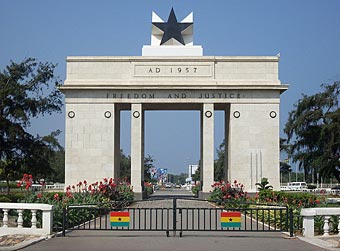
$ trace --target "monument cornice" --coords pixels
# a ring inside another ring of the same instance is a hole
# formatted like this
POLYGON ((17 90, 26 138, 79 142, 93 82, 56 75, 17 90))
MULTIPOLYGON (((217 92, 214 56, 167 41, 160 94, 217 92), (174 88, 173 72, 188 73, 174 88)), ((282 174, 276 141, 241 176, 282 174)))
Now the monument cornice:
POLYGON ((276 90, 282 93, 288 89, 289 85, 284 84, 282 85, 255 85, 257 86, 251 85, 223 85, 225 86, 217 85, 204 85, 197 88, 197 86, 179 85, 174 88, 174 85, 154 86, 140 86, 118 85, 63 85, 58 88, 63 92, 70 90, 128 90, 133 90, 137 89, 146 90, 176 90, 174 89, 183 90, 201 90, 199 89, 208 90, 262 90, 260 91, 269 90, 276 90))
POLYGON ((279 62, 280 57, 276 56, 68 56, 66 59, 67 62, 154 62, 213 62, 273 62, 279 62))

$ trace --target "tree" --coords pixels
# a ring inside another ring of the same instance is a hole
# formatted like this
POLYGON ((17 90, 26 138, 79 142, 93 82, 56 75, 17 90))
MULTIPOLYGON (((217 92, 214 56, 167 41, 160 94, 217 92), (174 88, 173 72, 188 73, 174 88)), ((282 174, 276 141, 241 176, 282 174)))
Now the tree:
MULTIPOLYGON (((281 175, 286 174, 287 174, 291 173, 292 169, 291 170, 291 165, 289 163, 289 157, 283 161, 280 161, 280 171, 281 175)), ((288 157, 290 156, 290 151, 291 147, 288 143, 287 145, 287 139, 281 138, 280 139, 280 152, 283 153, 288 154, 288 157)))
POLYGON ((292 140, 292 147, 291 151, 294 162, 299 162, 299 168, 305 170, 306 180, 308 180, 307 174, 312 173, 316 174, 319 173, 322 175, 318 178, 334 176, 340 183, 340 163, 339 159, 340 145, 340 112, 339 105, 340 81, 337 81, 330 85, 322 84, 322 92, 309 96, 303 94, 302 98, 294 105, 294 109, 289 113, 289 117, 284 129, 288 137, 288 142, 292 140))
MULTIPOLYGON (((30 166, 26 159, 32 160, 32 157, 37 155, 40 150, 48 148, 48 144, 43 137, 36 137, 30 134, 27 130, 30 125, 30 119, 55 112, 61 112, 62 102, 62 95, 57 88, 59 83, 57 78, 53 75, 56 65, 49 63, 41 63, 32 58, 28 58, 19 64, 12 62, 0 73, 0 159, 1 175, 9 184, 9 180, 17 178, 21 174, 23 169, 33 172, 38 166, 30 166)), ((53 133, 49 136, 53 137, 53 133)))
POLYGON ((155 160, 153 158, 151 155, 147 155, 144 159, 144 181, 151 182, 152 178, 151 180, 151 174, 149 170, 152 168, 154 168, 154 164, 153 164, 155 160))
POLYGON ((225 179, 225 153, 226 155, 225 146, 225 141, 224 138, 218 149, 217 150, 217 158, 214 163, 214 180, 216 180, 220 181, 225 179))
POLYGON ((256 183, 255 185, 256 185, 258 190, 260 191, 265 190, 269 190, 273 189, 273 186, 269 185, 269 183, 268 178, 262 178, 260 183, 256 183))
MULTIPOLYGON (((125 178, 129 180, 131 179, 131 159, 130 155, 125 155, 121 148, 120 165, 120 177, 121 179, 125 178)), ((151 155, 147 155, 144 159, 144 180, 150 182, 151 180, 151 175, 149 171, 150 168, 154 168, 154 161, 155 161, 151 155)))
POLYGON ((122 148, 120 151, 121 155, 120 156, 120 178, 123 179, 125 178, 129 180, 131 179, 131 159, 130 155, 126 155, 124 154, 122 148))
POLYGON ((50 181, 62 183, 65 181, 65 153, 64 149, 62 149, 54 151, 53 156, 51 157, 49 162, 53 172, 47 177, 48 181, 50 181))

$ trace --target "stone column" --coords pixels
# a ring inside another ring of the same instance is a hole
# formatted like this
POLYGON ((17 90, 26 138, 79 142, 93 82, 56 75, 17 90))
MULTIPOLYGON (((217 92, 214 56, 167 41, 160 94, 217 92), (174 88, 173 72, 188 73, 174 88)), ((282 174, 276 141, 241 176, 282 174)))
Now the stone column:
POLYGON ((203 108, 201 112, 201 133, 202 137, 201 138, 202 154, 201 158, 202 164, 201 174, 203 184, 201 193, 200 197, 205 198, 211 190, 211 186, 214 181, 214 104, 203 104, 203 108))
POLYGON ((113 124, 114 122, 113 127, 114 132, 113 133, 114 153, 114 158, 113 162, 114 166, 113 171, 113 177, 114 179, 118 179, 120 175, 120 110, 119 105, 115 104, 113 107, 113 117, 114 115, 113 124))
POLYGON ((227 104, 227 105, 224 110, 225 127, 224 130, 225 135, 224 139, 225 141, 225 148, 224 165, 224 169, 225 173, 224 177, 225 181, 228 181, 230 176, 229 173, 228 159, 229 141, 229 131, 230 113, 230 104, 227 104))
POLYGON ((132 104, 131 107, 131 183, 136 200, 142 199, 142 185, 143 161, 144 157, 143 154, 143 140, 144 136, 143 127, 144 129, 143 122, 144 124, 142 104, 132 104))

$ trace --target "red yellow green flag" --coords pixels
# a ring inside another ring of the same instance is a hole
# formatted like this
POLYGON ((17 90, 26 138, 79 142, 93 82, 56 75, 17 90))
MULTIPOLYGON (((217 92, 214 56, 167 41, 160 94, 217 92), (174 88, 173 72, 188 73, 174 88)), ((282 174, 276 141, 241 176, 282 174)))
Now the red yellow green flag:
POLYGON ((114 211, 110 213, 110 221, 111 227, 129 227, 130 217, 129 212, 124 212, 114 211))
POLYGON ((241 212, 221 212, 221 216, 220 220, 221 222, 221 226, 222 228, 227 227, 241 227, 241 212))

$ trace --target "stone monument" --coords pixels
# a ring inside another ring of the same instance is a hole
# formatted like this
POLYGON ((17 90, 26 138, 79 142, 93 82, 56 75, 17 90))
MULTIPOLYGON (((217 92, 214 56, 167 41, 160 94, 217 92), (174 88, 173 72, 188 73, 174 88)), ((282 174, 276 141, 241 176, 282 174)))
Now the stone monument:
POLYGON ((260 181, 262 177, 267 177, 275 189, 279 189, 279 114, 280 94, 289 88, 281 83, 278 77, 279 56, 204 56, 202 47, 193 44, 193 13, 189 14, 183 21, 178 22, 173 8, 166 22, 154 13, 152 15, 152 27, 151 44, 143 47, 141 56, 67 56, 67 77, 61 89, 65 95, 66 108, 65 185, 72 185, 85 179, 89 182, 101 180, 105 177, 118 178, 120 165, 120 111, 131 110, 131 183, 136 199, 142 198, 143 190, 144 130, 144 111, 149 110, 200 110, 200 146, 202 197, 208 195, 214 180, 214 112, 219 109, 225 112, 226 180, 236 180, 244 184, 247 191, 256 191, 255 183, 260 181))

